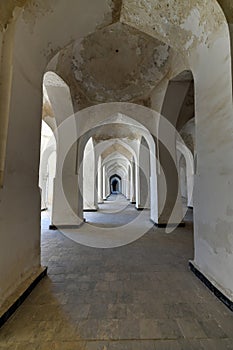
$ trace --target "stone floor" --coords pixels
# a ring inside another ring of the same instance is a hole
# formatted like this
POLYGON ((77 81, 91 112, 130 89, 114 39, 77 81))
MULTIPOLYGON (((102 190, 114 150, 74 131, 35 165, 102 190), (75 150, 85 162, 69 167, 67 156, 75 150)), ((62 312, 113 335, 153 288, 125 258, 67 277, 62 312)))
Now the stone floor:
POLYGON ((193 257, 192 223, 188 221, 186 228, 180 228, 171 234, 165 234, 163 230, 154 228, 140 239, 131 244, 119 248, 109 249, 97 249, 79 245, 56 231, 47 231, 48 219, 45 212, 42 222, 42 246, 43 264, 48 265, 48 276, 40 283, 14 315, 0 330, 0 349, 21 350, 160 350, 219 350, 233 349, 233 314, 188 270, 188 260, 193 257))
POLYGON ((84 215, 87 222, 79 228, 61 228, 63 234, 74 241, 93 248, 114 248, 131 243, 140 238, 154 226, 150 219, 150 211, 148 210, 139 211, 135 210, 135 206, 131 205, 122 194, 117 194, 109 197, 103 204, 99 204, 99 208, 98 212, 85 212, 84 215))

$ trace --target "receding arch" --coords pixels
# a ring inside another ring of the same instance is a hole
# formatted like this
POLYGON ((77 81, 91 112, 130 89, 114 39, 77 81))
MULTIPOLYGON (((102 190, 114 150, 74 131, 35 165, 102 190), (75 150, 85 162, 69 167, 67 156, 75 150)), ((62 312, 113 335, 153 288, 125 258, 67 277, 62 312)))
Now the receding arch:
POLYGON ((50 127, 42 120, 41 143, 40 171, 39 172, 39 186, 41 190, 41 209, 46 210, 49 206, 50 210, 52 205, 53 199, 53 183, 55 175, 56 169, 56 141, 53 133, 50 127))
MULTIPOLYGON (((196 3, 176 2, 167 9, 166 2, 156 1, 152 3, 145 1, 136 1, 125 2, 123 11, 119 11, 122 23, 127 23, 150 35, 167 42, 176 50, 182 53, 188 67, 192 69, 195 81, 197 126, 197 163, 196 192, 197 208, 195 216, 195 241, 196 245, 195 264, 210 280, 216 281, 223 293, 231 297, 233 286, 231 270, 233 258, 225 252, 229 236, 231 236, 233 226, 232 219, 225 214, 233 209, 232 182, 232 106, 231 71, 229 35, 227 23, 217 1, 211 0, 196 3), (222 235, 222 248, 217 245, 219 236, 218 227, 219 222, 226 222, 226 227, 222 235), (218 204, 214 208, 208 201, 214 195, 218 200, 218 204), (209 171, 214 175, 209 182, 209 171), (216 135, 214 140, 210 135, 216 135)), ((4 190, 5 198, 10 198, 11 183, 15 186, 22 200, 18 203, 10 200, 0 205, 3 216, 10 209, 21 216, 22 222, 3 222, 2 231, 8 233, 2 245, 5 266, 14 266, 14 272, 6 282, 1 280, 4 300, 13 286, 18 285, 40 266, 39 248, 39 219, 35 212, 39 210, 38 172, 40 135, 41 87, 42 75, 51 57, 73 40, 83 37, 96 30, 97 26, 106 26, 118 18, 112 16, 112 9, 109 2, 81 2, 83 12, 79 11, 80 2, 68 4, 61 0, 57 0, 51 12, 51 4, 46 4, 46 13, 42 16, 35 9, 36 4, 29 8, 24 7, 10 23, 6 22, 8 30, 3 33, 5 44, 2 48, 1 72, 7 67, 7 74, 3 76, 1 96, 5 96, 2 90, 6 90, 6 97, 0 111, 0 130, 4 130, 0 152, 1 164, 1 174, 5 174, 4 190), (6 157, 9 169, 20 169, 17 152, 12 152, 13 140, 18 142, 25 167, 16 179, 14 171, 8 171, 3 164, 6 157), (17 241, 17 234, 22 231, 27 238, 21 252, 12 249, 12 259, 4 253, 10 251, 12 241, 17 241), (69 21, 66 32, 61 24, 65 14, 69 21), (24 211, 33 219, 25 227, 24 211), (83 20, 83 13, 90 13, 88 20, 83 20), (38 250, 29 257, 26 251, 34 251, 38 250), (21 264, 16 264, 16 257, 21 258, 21 264), (33 237, 31 231, 31 226, 36 228, 33 237), (27 202, 26 198, 30 198, 34 204, 27 202), (23 19, 30 17, 30 22, 23 19), (14 35, 14 24, 17 30, 14 35), (9 67, 14 67, 13 72, 9 67), (30 149, 32 144, 36 146, 30 149)), ((2 270, 0 276, 6 276, 7 272, 2 270)))
MULTIPOLYGON (((151 177, 150 152, 149 145, 143 135, 140 141, 139 156, 139 165, 138 170, 139 172, 137 188, 138 188, 136 199, 136 205, 137 209, 149 209, 151 205, 150 201, 155 201, 158 199, 151 196, 150 190, 151 184, 151 177)), ((154 206, 153 202, 152 204, 152 208, 154 206)))
POLYGON ((187 206, 189 207, 193 207, 193 199, 194 179, 194 159, 192 153, 188 147, 183 143, 178 140, 177 141, 176 146, 177 144, 177 149, 184 157, 186 165, 186 169, 185 167, 186 173, 185 173, 187 188, 187 206))
MULTIPOLYGON (((151 178, 151 192, 154 194, 150 197, 157 199, 156 160, 156 151, 154 137, 151 135, 156 135, 156 128, 159 121, 159 116, 157 113, 138 105, 123 103, 109 103, 88 108, 78 113, 79 117, 79 131, 82 136, 82 145, 78 152, 82 155, 82 150, 86 140, 93 136, 99 128, 109 125, 125 124, 130 126, 133 129, 137 130, 138 133, 143 135, 150 148, 150 162, 151 170, 150 168, 151 178), (148 112, 148 119, 141 116, 148 112), (132 117, 132 118, 127 115, 128 110, 132 117), (155 134, 150 135, 153 130, 155 134), (91 122, 87 124, 87 120, 91 122), (150 130, 145 127, 148 126, 150 130), (123 110, 125 114, 122 114, 123 110), (140 123, 141 120, 143 124, 140 123), (120 108, 121 114, 119 111, 120 108)), ((158 218, 158 209, 156 199, 151 204, 151 219, 157 222, 158 218)), ((138 155, 135 158, 135 162, 136 168, 138 163, 138 155)), ((132 178, 137 177, 132 170, 132 178)), ((136 197, 135 200, 132 195, 132 202, 136 201, 136 197)), ((135 191, 132 186, 132 193, 135 191)))
POLYGON ((97 204, 97 190, 95 182, 96 180, 96 167, 95 169, 96 162, 96 158, 94 145, 93 140, 94 139, 90 138, 86 145, 84 150, 83 165, 83 210, 86 211, 96 211, 98 207, 97 204))
POLYGON ((122 181, 121 177, 117 174, 112 175, 109 179, 110 183, 111 193, 120 193, 121 191, 121 179, 122 181))

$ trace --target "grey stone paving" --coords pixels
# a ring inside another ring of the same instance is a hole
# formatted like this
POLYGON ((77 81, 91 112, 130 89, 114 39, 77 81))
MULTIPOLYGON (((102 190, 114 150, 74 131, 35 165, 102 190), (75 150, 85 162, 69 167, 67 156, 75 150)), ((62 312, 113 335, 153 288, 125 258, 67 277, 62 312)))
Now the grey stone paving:
POLYGON ((21 350, 156 350, 219 350, 233 349, 233 314, 188 270, 188 260, 193 258, 192 224, 188 222, 186 228, 181 228, 168 235, 161 229, 153 229, 139 240, 129 245, 113 249, 95 249, 82 246, 68 239, 56 231, 47 231, 48 220, 45 213, 43 223, 42 246, 43 264, 48 265, 48 276, 37 287, 9 321, 0 329, 0 349, 21 350))

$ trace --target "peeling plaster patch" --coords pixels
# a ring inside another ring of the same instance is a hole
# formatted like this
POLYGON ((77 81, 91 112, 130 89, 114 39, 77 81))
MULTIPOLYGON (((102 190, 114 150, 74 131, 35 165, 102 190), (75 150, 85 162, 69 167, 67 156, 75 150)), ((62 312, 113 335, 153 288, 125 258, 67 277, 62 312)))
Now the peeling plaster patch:
POLYGON ((125 124, 115 123, 114 124, 104 125, 98 128, 100 129, 96 131, 94 135, 94 138, 97 142, 101 140, 104 141, 114 139, 126 139, 131 140, 140 139, 141 135, 136 129, 134 132, 132 124, 128 126, 125 124))
POLYGON ((73 99, 75 105, 83 108, 100 102, 123 101, 131 101, 147 98, 151 91, 166 74, 170 68, 170 48, 166 45, 130 27, 118 23, 96 32, 81 40, 75 42, 60 52, 55 70, 69 85, 73 99), (76 96, 80 100, 76 104, 76 96))
POLYGON ((49 117, 54 118, 55 116, 52 108, 50 103, 47 101, 43 104, 42 115, 42 119, 44 119, 49 116, 49 117))
POLYGON ((108 26, 114 23, 119 22, 121 14, 122 4, 122 0, 107 0, 108 9, 109 10, 104 13, 102 20, 97 24, 96 29, 98 29, 100 30, 107 26, 108 26))
POLYGON ((185 29, 187 31, 192 31, 193 35, 199 37, 202 33, 203 28, 201 26, 200 28, 200 24, 201 16, 199 11, 197 8, 193 8, 190 12, 189 16, 186 19, 181 25, 180 27, 183 29, 185 29))
POLYGON ((1 30, 7 27, 7 26, 11 21, 14 15, 15 8, 22 8, 23 12, 23 18, 27 24, 29 24, 33 27, 35 24, 37 18, 44 16, 53 11, 53 8, 56 3, 56 0, 9 0, 5 1, 0 1, 0 26, 1 30))
POLYGON ((5 29, 7 26, 11 21, 13 19, 14 11, 16 7, 20 7, 23 8, 24 6, 28 1, 29 0, 11 0, 3 1, 4 0, 0 1, 0 26, 1 30, 5 29))
POLYGON ((147 97, 149 98, 140 99, 136 99, 132 101, 135 105, 136 104, 144 106, 148 108, 151 108, 151 97, 147 97))
POLYGON ((155 50, 154 58, 155 62, 159 68, 163 66, 168 59, 169 57, 169 52, 166 45, 159 45, 155 50))
POLYGON ((24 12, 23 17, 26 23, 29 23, 33 25, 35 24, 37 18, 42 17, 52 12, 53 10, 54 5, 56 5, 56 0, 32 0, 28 1, 24 9, 24 12))
POLYGON ((82 72, 76 69, 76 61, 78 60, 82 66, 84 63, 84 61, 82 56, 81 53, 84 49, 84 47, 82 45, 81 41, 76 41, 74 44, 73 49, 76 53, 76 56, 73 56, 72 59, 72 69, 75 70, 75 77, 78 81, 82 79, 82 72), (78 46, 78 50, 77 48, 78 46))
POLYGON ((168 46, 128 26, 118 23, 98 31, 90 35, 82 41, 73 45, 72 60, 72 67, 73 73, 82 91, 91 101, 96 102, 129 101, 149 93, 155 85, 157 85, 168 71, 169 53, 170 50, 168 46))
POLYGON ((175 49, 186 51, 193 48, 201 43, 207 45, 207 40, 212 33, 218 32, 220 26, 225 24, 225 19, 216 2, 216 0, 192 0, 188 1, 178 0, 156 1, 140 0, 123 0, 123 8, 121 18, 121 22, 128 24, 166 43, 175 49))
POLYGON ((122 6, 122 0, 110 0, 111 4, 112 12, 112 19, 113 23, 118 22, 120 18, 122 6))
POLYGON ((72 51, 73 50, 73 46, 71 45, 62 50, 58 55, 58 57, 56 62, 56 66, 54 70, 67 84, 69 86, 73 104, 74 110, 76 112, 92 105, 93 105, 88 98, 83 92, 80 88, 74 75, 73 72, 74 67, 72 51))
POLYGON ((190 38, 190 39, 185 45, 185 50, 187 50, 191 48, 193 44, 194 40, 194 37, 190 38))

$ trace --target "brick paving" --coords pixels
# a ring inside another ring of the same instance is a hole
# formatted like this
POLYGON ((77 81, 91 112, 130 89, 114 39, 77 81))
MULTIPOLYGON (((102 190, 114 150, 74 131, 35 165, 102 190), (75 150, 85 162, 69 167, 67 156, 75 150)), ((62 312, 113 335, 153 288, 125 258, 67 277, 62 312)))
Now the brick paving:
MULTIPOLYGON (((119 248, 109 249, 99 249, 86 247, 72 241, 58 232, 48 230, 48 216, 43 212, 42 229, 42 254, 43 264, 48 266, 48 276, 40 283, 14 315, 0 330, 0 349, 21 350, 147 350, 193 350, 222 350, 233 349, 233 314, 188 270, 188 261, 193 258, 192 224, 188 221, 185 228, 180 228, 171 234, 165 234, 164 230, 153 228, 145 236, 133 243, 119 248)), ((191 217, 190 212, 187 218, 191 217)))

